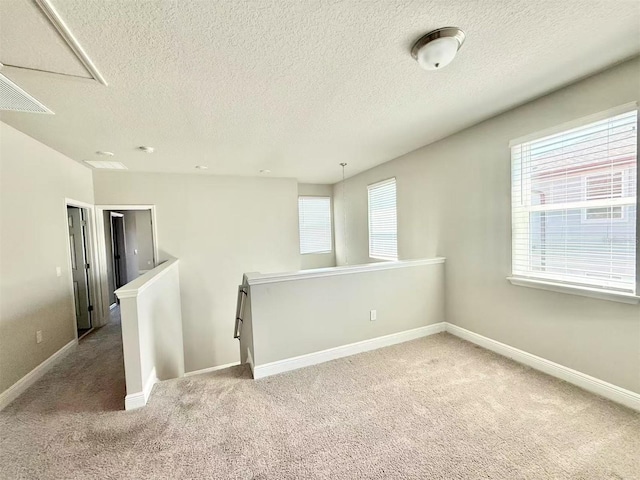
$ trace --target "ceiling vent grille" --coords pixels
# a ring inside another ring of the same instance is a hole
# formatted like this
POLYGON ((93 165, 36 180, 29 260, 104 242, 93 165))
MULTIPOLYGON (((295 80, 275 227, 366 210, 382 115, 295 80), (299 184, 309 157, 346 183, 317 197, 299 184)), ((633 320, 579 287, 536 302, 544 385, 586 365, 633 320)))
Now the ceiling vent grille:
POLYGON ((18 86, 2 74, 0 74, 0 110, 5 110, 29 113, 38 113, 53 114, 54 112, 49 109, 18 86))
POLYGON ((87 160, 85 160, 85 164, 86 163, 97 169, 112 169, 119 170, 128 169, 125 165, 119 162, 109 161, 87 160))

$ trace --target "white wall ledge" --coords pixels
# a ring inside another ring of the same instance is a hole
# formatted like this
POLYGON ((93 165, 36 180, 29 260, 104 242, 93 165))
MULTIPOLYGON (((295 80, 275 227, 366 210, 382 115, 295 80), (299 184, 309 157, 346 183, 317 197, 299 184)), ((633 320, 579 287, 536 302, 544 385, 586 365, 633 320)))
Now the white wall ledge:
POLYGON ((583 286, 575 286, 573 285, 520 277, 511 276, 506 279, 513 285, 527 287, 556 292, 593 298, 630 304, 639 304, 640 298, 632 293, 618 292, 583 286))
POLYGON ((245 275, 248 286, 291 281, 308 279, 343 275, 348 275, 375 271, 395 269, 445 263, 445 257, 434 257, 436 258, 408 260, 380 262, 365 264, 305 270, 294 272, 262 274, 258 272, 246 273, 245 275))
POLYGON ((164 262, 140 276, 131 282, 126 284, 114 292, 119 299, 136 297, 137 296, 161 277, 173 266, 177 264, 179 260, 175 258, 173 258, 164 262))

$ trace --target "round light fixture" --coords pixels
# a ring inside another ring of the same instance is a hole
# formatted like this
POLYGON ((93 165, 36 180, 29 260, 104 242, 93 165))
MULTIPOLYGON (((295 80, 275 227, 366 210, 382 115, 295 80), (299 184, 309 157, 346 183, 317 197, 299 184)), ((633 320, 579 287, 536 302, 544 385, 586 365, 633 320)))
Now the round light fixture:
POLYGON ((452 62, 465 40, 465 35, 463 31, 456 27, 445 27, 429 32, 418 40, 412 47, 411 54, 425 70, 439 70, 452 62))
POLYGON ((155 151, 154 147, 146 146, 139 146, 138 149, 143 152, 148 153, 152 153, 155 151))
POLYGON ((114 153, 109 151, 97 151, 95 152, 97 155, 104 156, 114 156, 114 153))
POLYGON ((267 169, 262 169, 258 172, 264 174, 270 174, 271 172, 271 170, 267 169))
POLYGON ((195 168, 200 170, 204 170, 208 169, 208 167, 203 165, 196 165, 195 168))

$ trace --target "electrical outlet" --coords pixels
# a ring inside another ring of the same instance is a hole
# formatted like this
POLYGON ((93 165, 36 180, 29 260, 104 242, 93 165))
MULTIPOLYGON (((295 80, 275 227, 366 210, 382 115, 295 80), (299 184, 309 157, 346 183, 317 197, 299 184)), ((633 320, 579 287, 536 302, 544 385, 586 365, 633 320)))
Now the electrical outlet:
POLYGON ((43 331, 39 330, 37 331, 36 332, 36 343, 39 344, 42 342, 42 332, 43 331))
POLYGON ((370 310, 370 321, 373 321, 377 320, 377 310, 370 310))

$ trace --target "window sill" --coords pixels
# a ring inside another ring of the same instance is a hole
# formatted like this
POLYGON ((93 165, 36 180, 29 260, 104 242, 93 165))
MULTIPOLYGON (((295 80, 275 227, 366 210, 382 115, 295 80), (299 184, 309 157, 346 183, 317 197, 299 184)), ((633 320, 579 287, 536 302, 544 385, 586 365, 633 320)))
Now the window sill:
POLYGON ((640 301, 640 297, 630 293, 616 292, 594 288, 571 285, 527 278, 510 276, 506 279, 513 285, 533 288, 587 297, 629 304, 638 304, 640 301))

